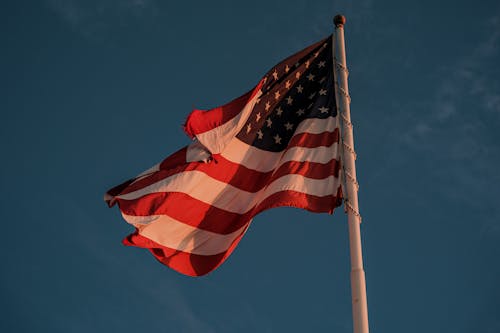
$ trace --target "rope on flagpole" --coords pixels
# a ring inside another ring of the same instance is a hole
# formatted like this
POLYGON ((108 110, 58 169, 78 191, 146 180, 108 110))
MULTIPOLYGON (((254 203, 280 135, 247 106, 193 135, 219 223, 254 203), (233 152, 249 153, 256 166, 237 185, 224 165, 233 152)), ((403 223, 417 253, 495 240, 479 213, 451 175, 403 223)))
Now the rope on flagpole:
POLYGON ((336 61, 338 60, 334 59, 335 61, 335 65, 338 71, 339 70, 343 71, 345 72, 348 77, 349 75, 349 71, 347 67, 342 64, 336 61))
MULTIPOLYGON (((359 183, 353 174, 346 169, 343 163, 342 166, 344 173, 347 177, 346 181, 350 181, 354 186, 357 192, 359 190, 359 183)), ((343 198, 346 210, 351 211, 358 219, 361 224, 362 217, 358 210, 357 210, 352 206, 347 198, 343 198)), ((341 109, 337 106, 337 110, 341 117, 344 126, 349 128, 351 131, 354 127, 352 123, 341 109)), ((342 144, 347 151, 352 155, 354 160, 358 159, 357 158, 357 154, 354 148, 345 142, 344 137, 345 133, 341 136, 342 144)), ((340 86, 337 79, 335 79, 335 85, 338 92, 345 96, 348 104, 352 103, 351 102, 351 98, 347 91, 340 86)), ((338 62, 334 56, 334 61, 336 70, 345 72, 346 76, 348 76, 349 72, 348 68, 344 65, 338 62)))
POLYGON ((357 191, 359 191, 359 184, 352 174, 348 171, 346 170, 345 172, 347 176, 350 180, 355 186, 357 191))
POLYGON ((345 200, 345 204, 348 210, 352 212, 353 214, 359 218, 359 221, 361 224, 362 218, 358 211, 356 211, 352 205, 347 201, 349 200, 345 200))

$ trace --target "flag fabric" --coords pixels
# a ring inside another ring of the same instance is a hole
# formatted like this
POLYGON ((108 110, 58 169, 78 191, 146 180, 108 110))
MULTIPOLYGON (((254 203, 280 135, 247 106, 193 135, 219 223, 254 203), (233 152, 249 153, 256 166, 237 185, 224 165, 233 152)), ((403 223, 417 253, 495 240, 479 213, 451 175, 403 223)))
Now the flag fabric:
POLYGON ((248 228, 254 216, 267 209, 282 206, 291 206, 311 211, 332 213, 335 207, 340 206, 342 196, 340 174, 339 119, 335 100, 332 58, 332 40, 331 36, 289 57, 272 68, 251 91, 225 105, 207 111, 195 110, 188 116, 185 126, 186 133, 193 138, 193 142, 138 176, 108 191, 104 197, 109 206, 118 205, 124 219, 136 228, 135 232, 124 239, 123 244, 148 249, 162 263, 181 273, 192 276, 204 275, 218 267, 232 252, 248 228))

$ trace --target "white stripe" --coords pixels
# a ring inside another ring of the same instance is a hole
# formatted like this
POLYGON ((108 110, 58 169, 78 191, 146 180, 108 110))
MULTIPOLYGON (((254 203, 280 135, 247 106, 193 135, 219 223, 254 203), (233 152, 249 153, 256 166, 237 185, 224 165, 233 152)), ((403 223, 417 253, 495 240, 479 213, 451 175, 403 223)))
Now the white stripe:
POLYGON ((159 244, 172 249, 199 255, 215 255, 226 251, 237 237, 244 233, 248 224, 229 234, 223 235, 193 227, 165 215, 147 216, 148 217, 127 215, 122 213, 123 217, 127 222, 136 226, 139 230, 139 234, 150 239, 159 244))
POLYGON ((261 202, 271 195, 280 191, 289 190, 307 194, 317 196, 324 196, 336 194, 338 189, 339 181, 335 176, 331 176, 321 179, 313 179, 305 177, 301 175, 294 174, 291 174, 280 177, 271 183, 260 196, 261 198, 257 203, 261 202))
POLYGON ((242 165, 250 169, 262 172, 268 172, 274 170, 283 164, 290 161, 307 161, 319 163, 326 163, 332 160, 332 158, 338 158, 339 148, 337 141, 328 147, 324 146, 314 148, 296 147, 289 148, 284 152, 272 152, 263 150, 247 144, 236 138, 234 138, 221 155, 226 159, 234 163, 242 165))
POLYGON ((187 194, 196 199, 205 203, 232 213, 244 214, 271 195, 278 192, 286 190, 290 190, 317 196, 324 196, 336 194, 340 183, 338 178, 331 176, 321 179, 313 179, 302 176, 303 175, 291 174, 285 175, 275 180, 266 187, 255 193, 242 190, 231 185, 212 178, 202 172, 194 170, 179 173, 136 191, 121 195, 116 198, 127 200, 134 200, 150 193, 169 192, 179 192, 187 194))
POLYGON ((340 127, 339 122, 339 117, 329 117, 324 119, 310 118, 303 120, 298 126, 294 133, 294 135, 301 133, 320 134, 324 132, 333 132, 335 129, 340 127))
POLYGON ((247 121, 251 113, 258 98, 262 95, 262 91, 260 89, 252 99, 248 101, 241 111, 234 117, 225 123, 208 131, 196 135, 196 138, 213 154, 217 154, 223 151, 226 146, 237 134, 242 128, 247 121))

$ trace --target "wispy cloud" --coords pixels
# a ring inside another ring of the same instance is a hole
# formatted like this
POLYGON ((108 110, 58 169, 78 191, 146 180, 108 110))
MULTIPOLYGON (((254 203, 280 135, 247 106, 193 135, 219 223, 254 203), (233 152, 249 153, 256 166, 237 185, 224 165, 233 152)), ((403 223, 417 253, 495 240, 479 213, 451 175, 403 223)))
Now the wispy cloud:
POLYGON ((462 202, 481 213, 480 233, 496 233, 500 236, 500 210, 497 205, 499 190, 491 185, 500 183, 500 177, 497 170, 500 159, 500 148, 498 144, 498 135, 495 127, 500 121, 500 82, 498 78, 499 72, 496 63, 500 53, 500 14, 490 19, 482 30, 491 31, 491 34, 478 34, 477 42, 471 42, 460 55, 444 67, 438 69, 439 79, 428 84, 429 100, 416 107, 420 110, 418 114, 413 114, 407 123, 409 127, 398 133, 402 138, 401 144, 407 149, 425 152, 427 157, 432 159, 435 168, 431 171, 437 179, 447 179, 447 183, 440 187, 441 194, 456 203, 462 202))
POLYGON ((142 22, 148 22, 158 14, 158 8, 155 0, 61 0, 46 0, 47 5, 63 19, 73 29, 88 38, 97 39, 104 38, 109 34, 135 23, 139 20, 142 22))
POLYGON ((455 120, 454 126, 458 126, 466 133, 473 134, 468 136, 466 140, 482 140, 480 131, 485 124, 481 118, 481 113, 488 112, 500 114, 500 83, 497 76, 493 71, 496 60, 499 55, 500 35, 500 17, 495 17, 490 20, 488 30, 495 32, 485 38, 479 39, 477 45, 464 51, 463 55, 449 65, 439 69, 441 78, 436 84, 432 97, 428 106, 430 112, 414 125, 413 131, 408 134, 419 137, 424 134, 428 134, 430 130, 435 130, 455 120), (465 104, 468 100, 472 101, 471 105, 465 104), (427 130, 422 131, 423 127, 427 130))

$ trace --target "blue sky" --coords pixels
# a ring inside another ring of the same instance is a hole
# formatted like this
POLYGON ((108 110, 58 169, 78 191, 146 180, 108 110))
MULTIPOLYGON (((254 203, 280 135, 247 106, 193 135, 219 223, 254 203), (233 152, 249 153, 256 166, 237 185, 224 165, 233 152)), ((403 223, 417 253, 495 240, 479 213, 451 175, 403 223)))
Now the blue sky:
POLYGON ((500 333, 500 175, 500 79, 500 6, 494 1, 311 1, 201 1, 169 2, 153 0, 46 0, 1 3, 1 37, 0 162, 2 240, 1 247, 0 303, 2 332, 143 332, 352 332, 346 219, 341 209, 330 215, 313 214, 290 208, 279 208, 259 215, 233 255, 213 274, 195 279, 183 276, 157 263, 146 251, 122 246, 120 240, 132 230, 120 217, 117 209, 108 209, 101 198, 105 190, 146 169, 190 141, 180 128, 191 109, 217 107, 252 88, 266 71, 282 59, 333 32, 332 17, 339 12, 347 17, 346 38, 357 160, 370 326, 372 332, 459 332, 500 333))

